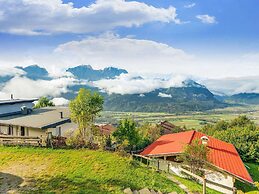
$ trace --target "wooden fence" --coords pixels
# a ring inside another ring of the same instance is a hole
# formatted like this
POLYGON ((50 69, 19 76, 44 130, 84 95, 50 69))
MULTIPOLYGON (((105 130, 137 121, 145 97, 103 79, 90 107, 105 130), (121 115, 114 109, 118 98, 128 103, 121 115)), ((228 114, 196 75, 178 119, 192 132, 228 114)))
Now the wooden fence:
POLYGON ((14 136, 0 135, 0 145, 23 145, 27 146, 25 145, 34 146, 42 146, 42 139, 38 137, 28 137, 18 136, 14 136))
POLYGON ((236 188, 234 187, 229 187, 225 185, 220 184, 206 179, 195 174, 189 171, 184 168, 182 168, 182 164, 166 160, 156 159, 151 158, 136 154, 132 154, 134 160, 135 159, 147 165, 147 167, 153 168, 154 169, 158 171, 163 171, 170 174, 175 174, 171 169, 170 167, 172 166, 176 167, 187 176, 191 177, 196 180, 200 183, 203 184, 203 194, 205 194, 207 185, 205 184, 209 184, 214 185, 221 188, 229 191, 233 193, 234 194, 236 193, 236 188))

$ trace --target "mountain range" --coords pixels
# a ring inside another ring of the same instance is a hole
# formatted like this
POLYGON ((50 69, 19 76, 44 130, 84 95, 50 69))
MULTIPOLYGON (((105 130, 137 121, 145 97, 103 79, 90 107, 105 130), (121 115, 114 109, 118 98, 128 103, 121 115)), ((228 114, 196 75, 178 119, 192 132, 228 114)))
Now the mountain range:
MULTIPOLYGON (((100 89, 92 84, 78 84, 69 86, 67 92, 63 93, 61 97, 68 99, 74 98, 80 88, 86 88, 95 91, 99 91, 104 96, 105 100, 104 109, 112 111, 132 111, 155 112, 167 112, 174 113, 190 111, 201 111, 229 106, 234 103, 236 104, 240 103, 257 104, 259 103, 259 94, 253 93, 242 93, 229 96, 222 96, 215 95, 204 86, 190 79, 188 79, 183 81, 181 86, 176 87, 162 88, 155 89, 152 91, 144 93, 130 94, 118 94, 114 93, 110 94, 100 89)), ((128 74, 127 70, 110 67, 98 70, 94 69, 89 65, 81 65, 76 67, 68 68, 66 71, 72 74, 77 80, 90 82, 106 79, 114 79, 122 74, 128 74)), ((24 72, 23 76, 33 80, 50 80, 52 79, 47 70, 37 65, 31 65, 33 66, 21 67, 15 67, 24 72)), ((3 84, 13 78, 11 76, 6 76, 4 77, 0 77, 0 83, 3 84)), ((143 79, 142 77, 138 76, 134 79, 143 79)))
POLYGON ((82 79, 90 81, 96 81, 102 79, 112 79, 122 74, 122 73, 126 74, 129 73, 125 70, 112 67, 108 67, 103 69, 97 70, 93 69, 90 65, 80 65, 82 66, 78 66, 71 68, 67 69, 66 71, 71 73, 78 79, 82 79))

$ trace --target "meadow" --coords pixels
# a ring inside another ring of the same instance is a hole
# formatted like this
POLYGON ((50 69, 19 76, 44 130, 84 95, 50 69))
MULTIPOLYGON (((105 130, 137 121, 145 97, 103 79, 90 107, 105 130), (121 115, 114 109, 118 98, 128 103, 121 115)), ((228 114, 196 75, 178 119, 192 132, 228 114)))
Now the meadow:
POLYGON ((178 193, 184 193, 177 185, 165 177, 164 175, 148 169, 142 166, 137 162, 128 158, 119 156, 115 153, 100 151, 96 151, 84 149, 80 150, 56 150, 40 148, 0 147, 0 193, 4 193, 7 191, 13 191, 21 193, 122 193, 123 189, 128 188, 137 189, 148 188, 167 193, 175 191, 178 193))

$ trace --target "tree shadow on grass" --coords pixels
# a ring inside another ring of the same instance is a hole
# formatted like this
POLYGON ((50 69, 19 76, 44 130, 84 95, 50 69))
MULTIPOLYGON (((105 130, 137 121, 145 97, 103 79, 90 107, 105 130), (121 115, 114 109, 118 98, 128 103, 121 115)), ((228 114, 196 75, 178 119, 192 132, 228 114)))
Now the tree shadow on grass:
POLYGON ((12 174, 0 172, 0 193, 3 194, 13 191, 15 191, 19 189, 21 184, 22 184, 24 180, 20 177, 12 174))

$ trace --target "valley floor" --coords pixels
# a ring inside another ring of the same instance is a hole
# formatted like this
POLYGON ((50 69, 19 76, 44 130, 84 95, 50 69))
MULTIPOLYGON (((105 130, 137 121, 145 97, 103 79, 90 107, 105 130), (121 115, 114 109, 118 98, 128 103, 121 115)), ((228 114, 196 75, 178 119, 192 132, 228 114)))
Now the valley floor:
POLYGON ((118 120, 129 117, 134 119, 136 121, 141 122, 145 122, 158 123, 165 120, 169 121, 178 126, 185 127, 189 129, 199 129, 206 124, 214 123, 222 119, 230 120, 239 116, 240 115, 247 115, 251 119, 257 124, 259 125, 259 106, 253 105, 255 106, 247 106, 231 107, 220 109, 216 109, 208 111, 200 112, 194 112, 178 114, 158 113, 136 112, 103 112, 101 117, 99 118, 99 122, 103 122, 118 123, 118 120))

